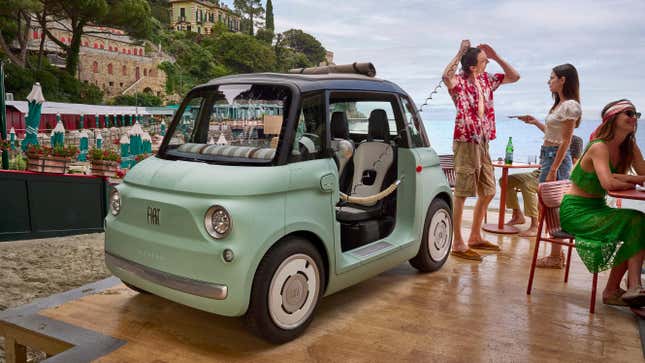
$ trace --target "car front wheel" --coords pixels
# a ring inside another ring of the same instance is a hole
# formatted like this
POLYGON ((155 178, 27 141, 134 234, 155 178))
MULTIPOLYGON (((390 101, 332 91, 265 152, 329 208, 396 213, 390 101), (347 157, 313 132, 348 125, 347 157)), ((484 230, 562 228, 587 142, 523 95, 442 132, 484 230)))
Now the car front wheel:
POLYGON ((270 342, 277 344, 287 342, 301 335, 310 323, 321 296, 325 283, 325 271, 320 254, 310 242, 304 239, 296 237, 290 237, 269 250, 260 263, 254 278, 249 308, 246 315, 246 320, 252 331, 270 342))
POLYGON ((450 208, 446 201, 439 199, 435 199, 430 205, 426 216, 422 238, 418 254, 414 258, 409 261, 412 266, 422 272, 432 272, 441 268, 447 259, 451 247, 453 234, 452 215, 450 208))

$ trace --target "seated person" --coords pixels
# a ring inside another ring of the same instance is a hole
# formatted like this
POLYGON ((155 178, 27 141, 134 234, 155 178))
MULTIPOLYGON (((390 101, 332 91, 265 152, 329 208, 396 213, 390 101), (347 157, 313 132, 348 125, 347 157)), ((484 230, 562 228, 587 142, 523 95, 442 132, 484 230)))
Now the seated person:
MULTIPOLYGON (((512 174, 508 176, 508 183, 506 191, 506 207, 513 209, 512 218, 505 224, 510 225, 525 224, 525 215, 531 218, 531 223, 528 229, 520 232, 518 236, 527 237, 533 237, 537 235, 538 221, 538 212, 537 189, 540 170, 538 169, 531 172, 512 174), (522 193, 524 204, 524 213, 520 210, 517 194, 518 190, 522 193)), ((583 140, 580 137, 573 135, 569 149, 573 163, 575 164, 579 158, 582 151, 583 140)))
MULTIPOLYGON (((576 239, 576 250, 587 268, 594 273, 611 268, 607 284, 603 292, 603 300, 604 304, 621 305, 627 304, 635 308, 645 307, 645 291, 641 284, 641 270, 645 253, 645 213, 635 210, 608 207, 605 198, 607 191, 634 189, 636 185, 645 183, 645 160, 635 140, 636 122, 640 115, 629 100, 619 100, 606 105, 601 113, 602 119, 601 125, 591 134, 590 142, 580 160, 575 166, 571 174, 572 186, 561 202, 560 219, 563 230, 574 235, 576 239), (627 291, 620 289, 620 282, 627 271, 627 291), (638 175, 626 175, 629 171, 634 171, 638 175)), ((642 309, 635 309, 634 313, 642 314, 642 309)))

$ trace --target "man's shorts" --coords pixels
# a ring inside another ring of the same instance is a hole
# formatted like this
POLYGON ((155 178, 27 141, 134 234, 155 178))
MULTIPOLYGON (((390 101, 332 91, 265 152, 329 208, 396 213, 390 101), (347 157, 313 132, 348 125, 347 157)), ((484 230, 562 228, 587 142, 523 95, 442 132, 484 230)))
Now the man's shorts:
POLYGON ((458 142, 454 142, 453 146, 456 180, 454 194, 458 197, 488 196, 496 194, 496 188, 493 168, 489 152, 489 147, 488 142, 477 143, 458 142))

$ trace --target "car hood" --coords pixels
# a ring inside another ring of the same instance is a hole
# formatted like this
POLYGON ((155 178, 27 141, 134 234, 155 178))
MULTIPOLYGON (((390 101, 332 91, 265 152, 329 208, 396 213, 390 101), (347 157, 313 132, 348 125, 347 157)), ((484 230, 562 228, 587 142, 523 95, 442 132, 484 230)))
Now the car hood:
POLYGON ((199 162, 176 160, 166 160, 155 157, 150 157, 139 163, 127 173, 123 183, 164 190, 196 194, 215 195, 243 196, 275 193, 285 191, 288 187, 288 166, 239 166, 217 165, 199 162))

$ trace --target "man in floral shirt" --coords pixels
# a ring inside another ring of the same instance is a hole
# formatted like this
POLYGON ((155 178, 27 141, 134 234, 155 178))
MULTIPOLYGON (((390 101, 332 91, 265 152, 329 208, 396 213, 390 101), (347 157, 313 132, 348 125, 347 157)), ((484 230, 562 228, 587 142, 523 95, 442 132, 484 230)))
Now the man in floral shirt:
POLYGON ((451 254, 462 258, 481 261, 482 257, 473 249, 499 251, 499 246, 485 240, 480 233, 484 214, 496 191, 493 168, 489 152, 489 141, 494 140, 496 136, 493 93, 502 83, 512 83, 518 81, 520 77, 517 71, 498 56, 491 46, 482 43, 476 48, 471 48, 469 40, 463 40, 458 53, 444 70, 443 79, 449 90, 457 111, 455 123, 453 149, 454 153, 456 177, 454 211, 454 241, 451 254), (465 243, 461 233, 463 210, 466 197, 478 196, 474 211, 471 233, 467 243, 465 243), (484 72, 489 59, 496 61, 503 68, 504 74, 492 74, 484 72), (462 73, 455 74, 458 60, 462 66, 462 73))

